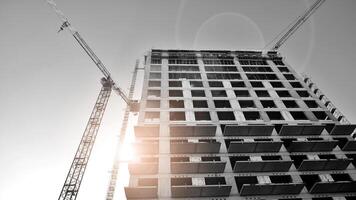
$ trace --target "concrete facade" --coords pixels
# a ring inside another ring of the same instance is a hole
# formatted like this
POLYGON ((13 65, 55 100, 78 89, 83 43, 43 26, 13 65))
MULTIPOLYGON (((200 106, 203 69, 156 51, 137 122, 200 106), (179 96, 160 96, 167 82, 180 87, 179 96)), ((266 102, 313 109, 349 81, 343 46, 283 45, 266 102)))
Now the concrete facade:
POLYGON ((351 135, 355 128, 333 105, 308 77, 298 75, 277 52, 245 51, 215 51, 165 50, 153 49, 145 57, 145 75, 138 124, 135 128, 136 141, 135 148, 141 158, 139 162, 130 163, 129 168, 131 176, 129 186, 125 188, 127 199, 173 199, 177 198, 222 199, 334 199, 342 200, 356 199, 356 173, 355 166, 356 144, 351 135))

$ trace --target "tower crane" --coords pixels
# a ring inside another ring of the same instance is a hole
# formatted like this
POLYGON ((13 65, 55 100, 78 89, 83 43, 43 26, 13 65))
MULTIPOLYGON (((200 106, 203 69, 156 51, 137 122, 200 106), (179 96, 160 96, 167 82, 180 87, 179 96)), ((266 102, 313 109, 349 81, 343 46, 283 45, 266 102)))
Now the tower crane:
MULTIPOLYGON (((74 29, 67 18, 57 7, 56 3, 52 0, 45 0, 53 9, 62 22, 62 24, 58 32, 67 29, 95 64, 103 75, 101 82, 102 86, 93 109, 88 121, 75 155, 64 183, 60 194, 57 200, 75 200, 77 196, 91 153, 107 104, 112 90, 116 92, 126 103, 130 112, 137 112, 139 105, 138 101, 131 100, 114 81, 110 73, 105 66, 85 41, 79 33, 79 32, 74 29)), ((136 62, 135 70, 136 70, 138 63, 136 62)))
POLYGON ((287 28, 291 26, 291 28, 284 32, 283 30, 276 38, 282 34, 284 35, 275 43, 271 49, 276 51, 277 50, 288 40, 290 36, 294 34, 303 23, 325 2, 325 0, 317 0, 305 13, 298 17, 295 23, 293 23, 289 26, 287 28))

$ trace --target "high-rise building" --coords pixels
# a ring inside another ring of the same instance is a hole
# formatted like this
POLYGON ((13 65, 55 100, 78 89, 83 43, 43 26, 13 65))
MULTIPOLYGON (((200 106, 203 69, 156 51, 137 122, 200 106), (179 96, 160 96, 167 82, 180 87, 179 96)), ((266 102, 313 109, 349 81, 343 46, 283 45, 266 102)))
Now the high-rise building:
POLYGON ((281 55, 274 51, 262 51, 165 50, 153 49, 145 57, 145 75, 138 124, 135 128, 136 141, 135 146, 136 152, 140 157, 139 161, 128 165, 131 176, 129 186, 125 188, 127 199, 138 198, 164 199, 185 198, 214 199, 324 199, 345 200, 356 199, 356 142, 351 135, 355 128, 316 86, 308 77, 299 75, 289 66, 281 55))

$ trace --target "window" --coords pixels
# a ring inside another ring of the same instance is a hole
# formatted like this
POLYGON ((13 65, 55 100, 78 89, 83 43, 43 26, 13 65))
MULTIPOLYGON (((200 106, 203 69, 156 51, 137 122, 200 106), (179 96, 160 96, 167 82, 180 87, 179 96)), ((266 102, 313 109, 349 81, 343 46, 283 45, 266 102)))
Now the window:
POLYGON ((293 74, 284 74, 285 78, 288 80, 295 80, 296 79, 293 74))
POLYGON ((190 81, 190 86, 193 87, 203 87, 203 83, 200 81, 190 81))
POLYGON ((185 119, 185 112, 170 112, 170 120, 173 121, 184 121, 185 119))
POLYGON ((158 100, 147 100, 146 107, 149 108, 160 108, 160 101, 158 100))
POLYGON ((205 66, 205 70, 208 71, 238 71, 236 67, 234 66, 205 66))
POLYGON ((290 82, 291 86, 294 88, 303 88, 303 87, 300 82, 290 82))
POLYGON ((270 84, 271 84, 273 88, 282 88, 285 86, 280 82, 270 82, 270 84))
POLYGON ((273 100, 261 100, 261 103, 264 108, 276 108, 276 106, 273 100))
POLYGON ((161 91, 159 90, 148 90, 147 95, 149 97, 160 97, 161 91))
POLYGON ((232 87, 246 87, 245 83, 242 81, 232 81, 230 82, 232 87))
POLYGON ((237 98, 238 97, 250 97, 249 91, 247 90, 234 90, 234 92, 237 98))
POLYGON ((235 120, 235 117, 233 112, 217 112, 217 113, 219 120, 235 120))
POLYGON ((327 114, 323 111, 313 111, 313 113, 318 120, 329 120, 330 119, 327 114))
POLYGON ((236 73, 207 73, 207 78, 210 79, 241 79, 241 78, 240 74, 236 73))
POLYGON ((199 71, 199 67, 197 66, 188 66, 170 65, 169 67, 169 71, 199 71))
POLYGON ((285 72, 290 72, 288 68, 286 67, 278 67, 278 68, 282 73, 285 72))
POLYGON ((215 107, 218 108, 231 108, 231 105, 229 101, 227 100, 214 100, 215 107))
POLYGON ((226 182, 224 177, 206 177, 204 178, 205 180, 205 184, 208 185, 226 185, 226 182))
POLYGON ((190 178, 171 178, 171 185, 174 186, 181 186, 192 185, 192 179, 190 178))
POLYGON ((233 59, 203 59, 203 63, 206 65, 234 65, 234 63, 233 59))
POLYGON ((272 60, 275 65, 282 65, 283 67, 284 64, 282 60, 280 59, 274 59, 272 60))
POLYGON ((227 95, 225 90, 211 90, 211 93, 213 97, 226 97, 227 95))
POLYGON ((242 67, 245 72, 273 72, 271 68, 269 67, 242 67))
POLYGON ((242 65, 267 65, 269 64, 265 61, 267 60, 257 59, 253 59, 255 60, 249 59, 239 59, 239 63, 242 65))
POLYGON ((138 186, 158 186, 158 179, 156 178, 139 178, 138 182, 138 186))
POLYGON ((278 111, 269 111, 271 112, 266 112, 268 116, 270 119, 271 120, 282 120, 284 119, 280 112, 278 111))
POLYGON ((169 87, 182 87, 182 82, 180 81, 169 81, 169 87))
POLYGON ((210 87, 224 87, 222 82, 220 81, 210 81, 209 84, 210 87))
POLYGON ((252 87, 257 88, 261 88, 265 86, 261 83, 263 82, 256 81, 252 81, 254 82, 251 82, 252 87))
POLYGON ((145 112, 145 119, 148 120, 156 120, 160 118, 160 112, 145 112))
POLYGON ((161 71, 161 66, 159 65, 151 65, 150 70, 151 71, 161 71))
POLYGON ((149 79, 161 79, 161 73, 160 73, 153 72, 149 74, 149 79))
POLYGON ((191 90, 191 93, 192 97, 205 97, 205 91, 203 90, 191 90))
POLYGON ((201 75, 198 73, 169 73, 169 79, 201 79, 201 75))
POLYGON ((308 120, 308 119, 305 114, 304 112, 300 111, 291 111, 290 113, 294 119, 295 120, 308 120))
POLYGON ((161 64, 161 58, 153 58, 152 56, 151 60, 151 64, 161 64))
POLYGON ((251 74, 246 74, 247 78, 251 80, 278 80, 277 76, 274 74, 265 74, 249 73, 251 74))
POLYGON ((273 176, 269 176, 269 177, 271 181, 271 183, 292 183, 292 179, 290 175, 271 175, 273 176))
POLYGON ((160 87, 161 86, 161 82, 159 81, 149 81, 148 84, 149 87, 160 87))
POLYGON ((260 97, 270 97, 270 96, 267 90, 257 90, 255 91, 257 96, 260 97))
POLYGON ((207 101, 203 100, 193 100, 193 107, 196 108, 208 108, 208 106, 207 101))
POLYGON ((299 107, 295 101, 293 100, 283 100, 284 105, 288 108, 299 108, 299 107))
POLYGON ((241 100, 237 101, 239 102, 241 108, 256 108, 256 106, 254 102, 255 101, 249 100, 241 100))
POLYGON ((168 62, 170 64, 197 64, 197 60, 195 59, 169 59, 168 62))
POLYGON ((312 100, 306 100, 304 101, 306 105, 310 108, 318 108, 319 106, 316 101, 312 100))
POLYGON ((246 120, 258 120, 262 119, 260 117, 260 113, 256 111, 250 111, 248 112, 243 112, 244 116, 246 120))
POLYGON ((204 120, 211 120, 210 115, 210 113, 208 112, 194 112, 195 118, 195 120, 199 121, 204 120))
POLYGON ((181 90, 169 90, 169 96, 172 97, 183 97, 183 91, 181 90))
POLYGON ((310 94, 305 90, 298 90, 296 91, 300 97, 310 97, 310 94))
POLYGON ((184 108, 184 100, 170 100, 169 103, 169 107, 172 108, 184 108))
POLYGON ((280 90, 275 92, 277 93, 279 97, 291 97, 290 93, 286 90, 280 90))

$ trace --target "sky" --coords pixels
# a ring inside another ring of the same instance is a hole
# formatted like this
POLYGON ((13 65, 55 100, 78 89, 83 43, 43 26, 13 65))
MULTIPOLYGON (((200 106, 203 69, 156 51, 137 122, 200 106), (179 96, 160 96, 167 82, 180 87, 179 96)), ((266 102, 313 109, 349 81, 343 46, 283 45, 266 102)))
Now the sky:
MULTIPOLYGON (((61 23, 45 1, 9 0, 0 0, 0 89, 1 93, 0 104, 0 199, 9 200, 32 199, 40 200, 57 199, 74 154, 99 91, 101 74, 67 31, 57 32, 61 23)), ((176 49, 224 49, 228 50, 249 49, 262 49, 283 29, 300 14, 314 1, 294 0, 171 0, 57 0, 58 6, 68 17, 73 25, 81 34, 111 72, 114 79, 121 87, 127 91, 136 58, 142 59, 144 54, 151 48, 176 49)), ((356 100, 354 76, 355 76, 354 57, 356 50, 356 0, 327 0, 301 28, 280 48, 280 52, 297 72, 306 72, 317 85, 348 118, 352 122, 356 122, 356 109, 353 104, 356 100)), ((113 94, 109 102, 77 200, 104 199, 107 187, 118 134, 125 105, 119 97, 113 94)), ((121 186, 116 195, 117 199, 123 199, 123 191, 121 186)), ((142 86, 140 80, 137 84, 137 90, 142 86)))

